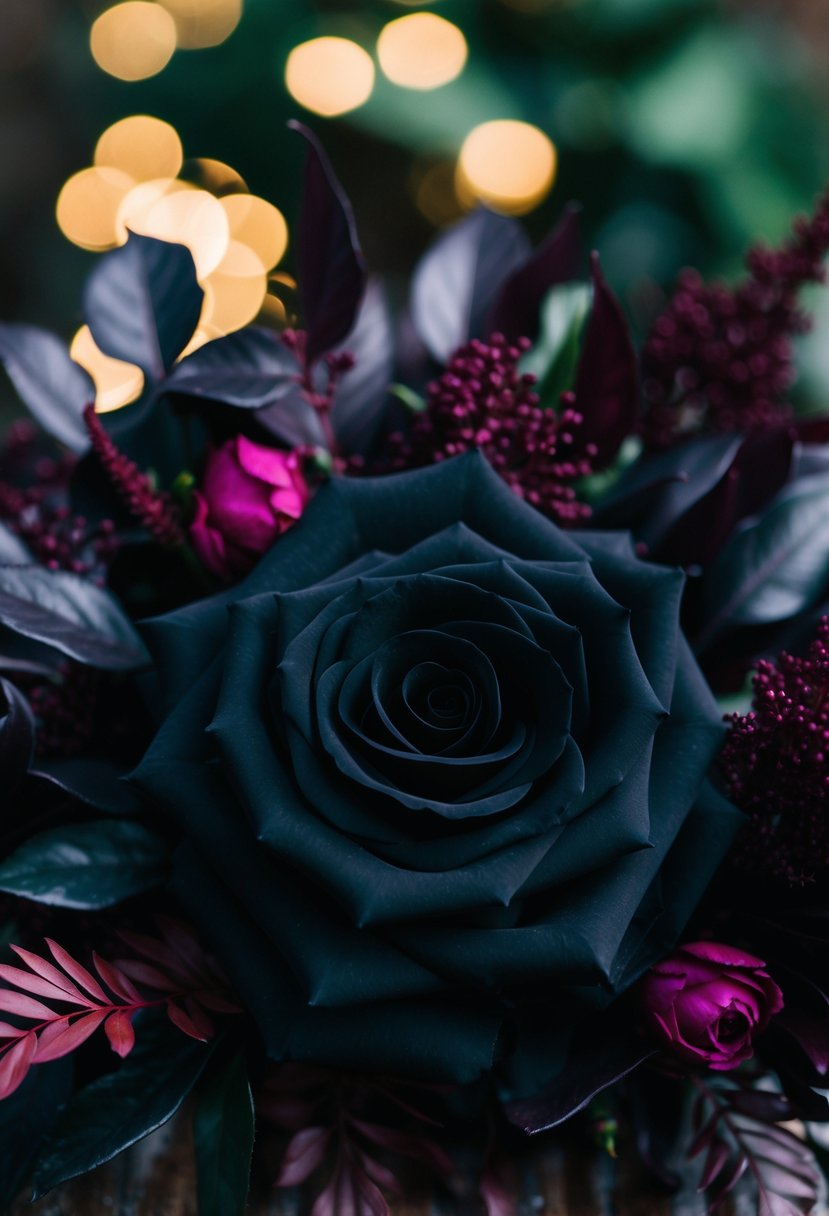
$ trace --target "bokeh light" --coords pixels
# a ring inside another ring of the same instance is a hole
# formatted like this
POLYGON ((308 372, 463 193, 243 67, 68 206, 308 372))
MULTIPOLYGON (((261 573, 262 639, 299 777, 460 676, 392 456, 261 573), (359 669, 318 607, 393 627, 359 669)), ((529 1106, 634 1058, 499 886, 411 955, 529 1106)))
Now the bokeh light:
POLYGON ((383 73, 395 84, 412 89, 429 90, 446 84, 461 74, 467 58, 467 44, 463 33, 457 26, 434 13, 420 12, 406 15, 391 21, 382 29, 377 42, 377 54, 383 73))
POLYGON ((220 265, 204 280, 205 301, 201 321, 225 334, 242 327, 255 319, 261 308, 268 289, 268 280, 260 259, 254 251, 239 241, 231 240, 220 265))
POLYGON ((341 37, 325 36, 297 45, 289 54, 285 68, 285 84, 292 97, 305 108, 323 116, 335 116, 357 108, 368 100, 374 85, 374 64, 369 54, 355 42, 341 37))
POLYGON ((115 168, 125 172, 138 182, 161 178, 175 178, 182 166, 183 152, 180 138, 173 125, 148 115, 132 115, 113 124, 103 132, 96 145, 94 159, 95 166, 115 168))
POLYGON ((119 408, 137 399, 143 390, 144 376, 140 368, 130 363, 111 358, 103 353, 96 344, 88 326, 83 326, 76 334, 71 344, 70 357, 89 373, 96 387, 95 407, 97 412, 108 412, 119 408))
POLYGON ((137 81, 153 76, 165 68, 175 51, 177 39, 176 24, 169 12, 161 5, 144 0, 127 0, 104 11, 93 23, 90 34, 90 47, 93 57, 100 68, 111 75, 125 81, 137 81))
POLYGON ((181 171, 184 179, 220 198, 230 194, 247 193, 247 184, 237 171, 222 161, 211 158, 192 158, 185 163, 181 171))
POLYGON ((146 216, 154 205, 167 194, 194 188, 187 183, 173 178, 160 178, 135 184, 122 198, 116 216, 116 234, 118 243, 124 243, 127 239, 130 231, 142 232, 146 216))
POLYGON ((242 0, 159 0, 174 20, 177 34, 177 41, 179 49, 200 49, 221 45, 237 27, 242 15, 242 0))
POLYGON ((221 204, 228 218, 230 235, 234 239, 253 250, 259 258, 263 269, 267 271, 275 267, 286 251, 288 240, 288 228, 282 213, 274 206, 261 198, 247 194, 235 194, 222 199, 221 204))
POLYGON ((513 120, 497 120, 476 126, 464 140, 459 156, 456 175, 456 186, 460 200, 469 205, 477 201, 483 201, 497 210, 511 214, 523 214, 533 209, 549 193, 554 180, 557 160, 555 146, 545 133, 531 124, 513 120))
POLYGON ((144 210, 133 214, 128 224, 129 230, 148 236, 185 245, 191 251, 199 279, 204 279, 219 266, 227 251, 230 234, 227 216, 220 202, 207 192, 186 187, 182 189, 173 188, 164 192, 144 210))
POLYGON ((75 174, 66 181, 58 197, 56 208, 57 222, 64 235, 75 244, 92 251, 103 251, 119 243, 117 216, 124 197, 134 185, 133 179, 121 170, 107 167, 90 167, 75 174))

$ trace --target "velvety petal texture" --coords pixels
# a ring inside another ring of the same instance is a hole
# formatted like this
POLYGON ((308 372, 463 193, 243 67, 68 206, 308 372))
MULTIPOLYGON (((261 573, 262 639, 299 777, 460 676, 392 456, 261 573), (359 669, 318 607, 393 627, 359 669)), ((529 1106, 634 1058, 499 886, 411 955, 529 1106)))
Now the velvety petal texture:
MULTIPOLYGON (((625 988, 671 948, 735 831, 739 816, 727 803, 700 799, 705 774, 721 736, 717 709, 677 627, 682 575, 640 562, 623 535, 563 532, 516 497, 477 453, 438 466, 386 478, 332 480, 238 587, 147 624, 167 713, 134 781, 168 811, 183 832, 175 890, 214 944, 260 1026, 270 1055, 439 1080, 467 1081, 524 1048, 513 1027, 526 1011, 594 1008, 625 988)), ((228 478, 253 477, 275 493, 283 489, 252 453, 236 451, 228 478)))

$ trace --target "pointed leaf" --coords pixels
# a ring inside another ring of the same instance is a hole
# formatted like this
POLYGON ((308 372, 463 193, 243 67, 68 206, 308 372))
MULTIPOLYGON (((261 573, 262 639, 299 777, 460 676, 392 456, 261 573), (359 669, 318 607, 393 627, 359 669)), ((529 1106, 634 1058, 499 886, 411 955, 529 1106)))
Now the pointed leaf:
POLYGON ((366 1139, 389 1151, 424 1162, 441 1175, 448 1177, 453 1171, 452 1163, 442 1148, 429 1139, 426 1135, 404 1132, 392 1127, 367 1121, 351 1116, 351 1123, 366 1139))
POLYGON ((149 664, 148 655, 134 628, 112 595, 91 581, 62 570, 52 571, 40 566, 0 566, 0 623, 15 632, 53 647, 82 663, 109 670, 132 670, 149 664))
POLYGON ((20 397, 35 419, 46 431, 75 452, 84 452, 89 446, 89 437, 82 418, 83 408, 95 400, 95 387, 87 372, 71 359, 65 343, 49 332, 25 325, 2 324, 0 328, 0 358, 20 397))
POLYGON ((369 280, 355 325, 343 342, 340 349, 351 354, 355 361, 354 367, 345 373, 338 385, 331 414, 331 421, 341 452, 347 454, 367 452, 383 420, 385 408, 388 401, 394 361, 394 338, 390 313, 382 286, 375 280, 369 280))
POLYGON ((542 309, 541 332, 538 342, 521 360, 521 371, 536 375, 538 382, 535 389, 543 406, 554 409, 558 407, 561 394, 572 387, 579 355, 582 330, 589 311, 592 296, 591 289, 585 284, 572 283, 553 288, 545 300, 542 309))
POLYGON ((58 1059, 73 1052, 94 1033, 107 1016, 108 1010, 95 1010, 70 1023, 67 1019, 61 1019, 44 1030, 39 1036, 37 1050, 34 1057, 34 1063, 38 1064, 58 1059))
POLYGON ((597 454, 593 461, 594 468, 603 468, 611 463, 626 437, 635 431, 638 408, 638 382, 637 363, 628 325, 617 299, 607 286, 601 271, 598 255, 594 254, 591 261, 594 296, 575 383, 576 407, 585 420, 577 430, 573 447, 567 451, 575 457, 582 455, 587 444, 596 445, 597 454))
POLYGON ((140 811, 141 805, 133 789, 124 779, 129 769, 110 760, 85 755, 81 756, 36 758, 31 769, 31 776, 67 792, 75 799, 106 813, 123 816, 135 814, 140 811))
POLYGON ((301 123, 292 120, 288 125, 304 137, 307 147, 302 203, 297 228, 296 254, 298 283, 303 323, 307 335, 305 355, 309 365, 343 341, 353 326, 365 286, 365 268, 350 204, 335 175, 321 144, 313 133, 301 123))
POLYGON ((68 1001, 74 1002, 74 998, 68 995, 65 990, 40 976, 23 969, 0 963, 0 980, 1 980, 35 996, 42 996, 49 1000, 68 1001))
POLYGON ((140 1005, 145 1003, 145 997, 118 968, 102 958, 93 950, 93 960, 95 967, 104 983, 108 986, 118 999, 127 1003, 140 1005))
POLYGON ((293 384, 281 398, 257 411, 255 417, 256 424, 282 444, 293 447, 304 445, 326 447, 326 439, 317 411, 308 402, 299 386, 293 384))
POLYGON ((202 1042, 207 1042, 212 1038, 212 1033, 205 1033, 205 1028, 203 1024, 196 1020, 175 1001, 168 1001, 166 1006, 169 1019, 180 1031, 189 1037, 202 1042))
POLYGON ((88 998, 83 995, 77 986, 60 971, 57 967, 33 953, 14 944, 10 944, 10 948, 32 971, 41 976, 63 992, 70 998, 81 1004, 90 1004, 88 998))
POLYGON ((166 879, 168 846, 140 824, 115 820, 74 824, 44 832, 27 840, 0 865, 0 890, 42 903, 62 907, 93 909, 109 907, 145 890, 158 886, 166 879))
POLYGON ((45 938, 46 943, 56 961, 76 983, 94 998, 108 1004, 109 999, 94 976, 76 960, 61 946, 51 939, 45 938))
POLYGON ((16 790, 28 770, 34 751, 34 721, 30 706, 21 692, 13 684, 0 677, 0 775, 7 796, 16 790))
POLYGON ((165 384, 166 391, 209 400, 237 408, 257 410, 279 401, 296 383, 299 371, 295 354, 284 346, 278 335, 268 330, 252 326, 205 344, 176 365, 165 384))
POLYGON ((13 1095, 0 1102, 0 1212, 9 1209, 26 1177, 30 1172, 42 1141, 53 1125, 62 1107, 70 1096, 72 1083, 72 1063, 68 1058, 60 1061, 31 1068, 22 1084, 13 1095))
POLYGON ((284 1152, 279 1173, 275 1185, 279 1187, 296 1186, 307 1180, 324 1160, 331 1137, 331 1128, 319 1126, 310 1126, 300 1130, 293 1136, 284 1152))
POLYGON ((84 311, 95 342, 102 351, 114 358, 137 364, 151 381, 159 381, 188 343, 198 323, 203 299, 191 253, 184 246, 130 233, 125 245, 101 256, 88 279, 84 295, 84 311))
POLYGON ((213 1049, 189 1042, 171 1032, 162 1019, 147 1019, 142 1025, 141 1034, 134 1050, 115 1072, 98 1079, 75 1095, 63 1112, 43 1151, 35 1176, 33 1198, 37 1199, 60 1183, 84 1173, 107 1161, 157 1128, 174 1115, 200 1075, 213 1049))
POLYGON ((115 964, 122 974, 137 982, 159 990, 171 992, 180 990, 182 985, 156 967, 139 960, 125 959, 116 959, 115 964))
POLYGON ((710 1146, 703 1172, 698 1188, 701 1192, 707 1189, 716 1181, 731 1155, 731 1150, 728 1144, 721 1140, 715 1140, 710 1146))
POLYGON ((412 286, 411 309, 415 328, 432 356, 440 363, 446 363, 455 350, 474 336, 483 336, 493 303, 508 277, 526 262, 530 250, 529 243, 520 225, 515 221, 484 208, 480 208, 443 234, 422 258, 415 271, 412 286))
POLYGON ((558 285, 572 282, 579 277, 581 258, 579 223, 581 207, 571 202, 566 208, 558 225, 530 258, 506 279, 486 327, 492 332, 502 332, 510 341, 525 336, 534 341, 539 332, 542 303, 552 288, 558 285))
POLYGON ((243 1216, 246 1207, 254 1134, 254 1109, 244 1054, 239 1051, 219 1070, 209 1076, 199 1092, 194 1118, 194 1137, 197 1169, 198 1216, 243 1216))
POLYGON ((112 1013, 107 1020, 104 1029, 113 1051, 122 1058, 126 1057, 133 1049, 135 1042, 135 1033, 130 1014, 123 1010, 112 1013))
POLYGON ((0 564, 4 565, 11 564, 31 564, 33 559, 31 552, 19 537, 5 524, 0 524, 0 564))
POLYGON ((722 549, 707 575, 703 592, 706 624, 696 643, 701 650, 727 629, 738 626, 773 623, 791 617, 815 603, 827 581, 829 562, 829 477, 816 475, 786 487, 760 516, 747 522, 722 549))
POLYGON ((42 1003, 22 993, 6 989, 0 989, 0 1011, 28 1019, 48 1021, 57 1016, 54 1011, 42 1003))
POLYGON ((32 1030, 0 1056, 0 1100, 7 1098, 20 1086, 25 1078, 33 1059, 37 1046, 37 1037, 32 1030))

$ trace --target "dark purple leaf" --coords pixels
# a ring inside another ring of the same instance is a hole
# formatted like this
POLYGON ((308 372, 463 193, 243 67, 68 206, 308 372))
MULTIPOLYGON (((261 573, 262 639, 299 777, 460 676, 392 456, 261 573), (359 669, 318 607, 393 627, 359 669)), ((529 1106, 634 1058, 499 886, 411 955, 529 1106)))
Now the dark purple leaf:
POLYGON ((75 452, 82 452, 89 447, 89 438, 82 417, 83 409, 95 400, 95 387, 87 372, 71 359, 65 343, 49 332, 21 324, 1 324, 0 329, 0 359, 21 399, 37 422, 50 434, 75 452))
POLYGON ((627 323, 618 301, 607 285, 601 271, 598 255, 594 252, 591 261, 594 296, 593 307, 588 321, 574 389, 577 409, 584 416, 584 424, 575 432, 573 448, 569 450, 574 458, 582 455, 587 444, 595 444, 598 453, 593 459, 594 468, 602 468, 611 464, 625 438, 635 430, 638 405, 638 382, 637 363, 627 323))
POLYGON ((731 1151, 728 1144, 721 1140, 715 1140, 710 1146, 703 1172, 699 1185, 699 1190, 703 1191, 709 1188, 719 1175, 731 1156, 731 1151))
POLYGON ((428 1165, 438 1173, 444 1176, 450 1175, 454 1167, 445 1152, 425 1135, 408 1133, 391 1127, 366 1121, 352 1116, 350 1122, 366 1139, 389 1151, 418 1160, 428 1165))
POLYGON ((303 1128, 293 1136, 284 1153, 279 1174, 275 1185, 282 1187, 299 1185, 306 1180, 323 1161, 326 1155, 331 1135, 331 1129, 320 1126, 303 1128))
POLYGON ((720 1184, 716 1191, 709 1201, 708 1212, 714 1212, 725 1200, 746 1172, 749 1166, 749 1160, 743 1153, 737 1153, 732 1164, 727 1171, 720 1175, 720 1184))
POLYGON ((579 221, 581 209, 577 204, 569 203, 558 225, 528 260, 508 277, 502 288, 489 318, 487 329, 491 332, 500 332, 512 340, 522 336, 535 340, 538 334, 541 304, 551 287, 578 279, 581 260, 579 221))
POLYGON ((389 1216, 388 1206, 381 1192, 374 1182, 354 1163, 345 1161, 338 1166, 327 1185, 317 1198, 311 1211, 311 1216, 389 1216))
POLYGON ((308 144, 301 209, 297 227, 297 275, 303 323, 307 335, 305 354, 309 365, 343 341, 353 326, 364 290, 366 274, 351 207, 316 136, 301 123, 292 120, 288 125, 302 135, 308 144))
POLYGON ((203 345, 175 366, 165 384, 166 391, 209 400, 238 408, 258 410, 279 400, 295 385, 299 371, 295 355, 283 345, 278 335, 266 329, 250 327, 203 345))
POLYGON ((109 670, 129 670, 141 667, 149 662, 146 650, 130 622, 109 592, 90 581, 64 571, 52 571, 40 566, 0 566, 0 623, 13 631, 57 649, 77 661, 109 670))
POLYGON ((791 1104, 785 1096, 775 1092, 756 1089, 738 1089, 729 1096, 732 1109, 755 1120, 771 1123, 795 1118, 791 1104))
POLYGON ((0 524, 0 565, 17 564, 30 564, 33 560, 32 555, 21 539, 5 525, 0 524))
POLYGON ((420 261, 415 271, 412 285, 411 308, 415 329, 433 357, 440 363, 446 363, 454 351, 474 336, 485 336, 486 323, 494 302, 509 276, 525 263, 530 251, 528 240, 518 222, 480 207, 438 238, 420 261))
POLYGON ((317 412, 306 400, 299 386, 290 386, 286 394, 271 404, 257 411, 255 415, 255 423, 280 442, 291 447, 306 445, 326 447, 326 440, 317 412))
POLYGON ((141 805, 132 787, 124 779, 129 769, 109 760, 84 756, 74 757, 38 758, 31 771, 31 775, 59 788, 85 804, 110 814, 125 815, 138 813, 141 805))
POLYGON ((393 1172, 368 1154, 361 1151, 358 1156, 363 1169, 371 1180, 397 1198, 404 1196, 403 1188, 393 1172))
POLYGON ((510 1103, 505 1106, 506 1117, 529 1136, 559 1125, 583 1108, 599 1093, 628 1075, 658 1052, 653 1045, 631 1034, 618 1034, 613 1038, 609 1034, 603 1039, 592 1040, 586 1039, 573 1050, 564 1068, 555 1081, 539 1094, 530 1099, 510 1103))
POLYGON ((33 755, 34 743, 34 721, 28 702, 17 688, 4 679, 0 678, 0 781, 6 794, 11 794, 15 791, 26 774, 33 755))
POLYGON ((199 320, 203 299, 191 253, 184 246, 130 233, 127 244, 104 255, 99 259, 87 281, 84 296, 84 312, 95 341, 101 350, 112 357, 137 364, 151 381, 160 381, 190 340, 199 320))
POLYGON ((720 1115, 716 1109, 699 1129, 687 1152, 688 1159, 693 1159, 709 1147, 717 1134, 720 1115))
POLYGON ((338 386, 331 415, 331 421, 342 454, 365 453, 374 439, 383 419, 394 362, 394 338, 391 318, 383 289, 378 280, 369 280, 355 326, 342 344, 341 350, 354 356, 355 366, 344 374, 338 386))

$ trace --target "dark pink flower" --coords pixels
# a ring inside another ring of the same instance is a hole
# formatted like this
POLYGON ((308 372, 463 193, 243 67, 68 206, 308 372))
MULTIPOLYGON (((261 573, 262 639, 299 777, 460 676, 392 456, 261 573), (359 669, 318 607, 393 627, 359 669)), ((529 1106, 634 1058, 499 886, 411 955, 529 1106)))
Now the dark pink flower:
POLYGON ((782 993, 767 972, 763 961, 733 947, 715 942, 697 942, 683 946, 673 955, 655 966, 644 979, 641 992, 642 1004, 648 1026, 680 1057, 721 1071, 733 1069, 753 1055, 753 1036, 766 1029, 770 1019, 783 1008, 782 993))
POLYGON ((225 580, 245 574, 277 538, 299 518, 309 498, 309 490, 301 469, 298 454, 256 444, 239 434, 209 454, 200 492, 194 491, 196 514, 190 528, 190 539, 200 559, 208 570, 225 580))

